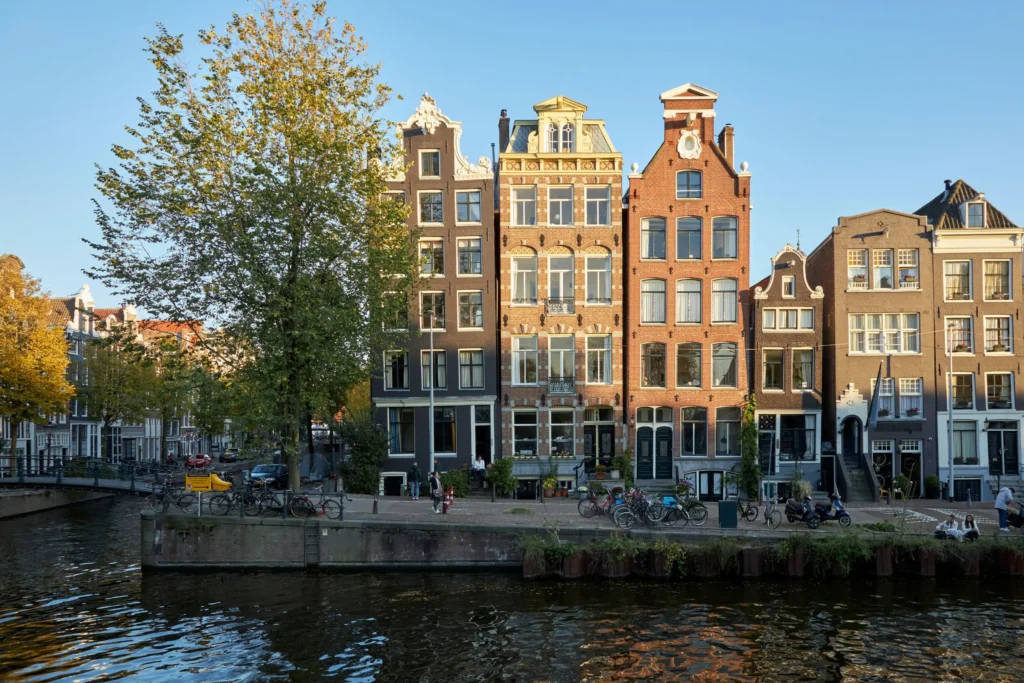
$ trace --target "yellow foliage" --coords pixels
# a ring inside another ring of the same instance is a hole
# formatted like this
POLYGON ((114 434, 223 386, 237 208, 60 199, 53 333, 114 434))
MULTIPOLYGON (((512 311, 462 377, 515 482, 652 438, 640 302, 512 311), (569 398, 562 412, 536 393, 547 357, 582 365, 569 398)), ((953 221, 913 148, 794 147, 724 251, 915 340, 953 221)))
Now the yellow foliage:
POLYGON ((68 362, 68 345, 63 327, 49 324, 53 305, 48 295, 42 292, 39 281, 22 272, 20 261, 8 259, 0 262, 0 416, 9 419, 13 423, 28 421, 40 422, 48 415, 64 413, 75 389, 65 380, 68 362))

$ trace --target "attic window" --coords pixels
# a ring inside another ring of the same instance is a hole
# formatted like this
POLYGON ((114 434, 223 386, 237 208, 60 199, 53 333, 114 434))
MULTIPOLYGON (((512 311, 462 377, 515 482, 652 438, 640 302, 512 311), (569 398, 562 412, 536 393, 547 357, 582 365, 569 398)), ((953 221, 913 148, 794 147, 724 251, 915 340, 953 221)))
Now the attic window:
POLYGON ((985 228, 985 204, 982 202, 974 202, 968 204, 968 212, 967 210, 968 219, 967 223, 969 228, 985 228))
POLYGON ((788 298, 795 298, 795 276, 782 276, 782 296, 788 298))

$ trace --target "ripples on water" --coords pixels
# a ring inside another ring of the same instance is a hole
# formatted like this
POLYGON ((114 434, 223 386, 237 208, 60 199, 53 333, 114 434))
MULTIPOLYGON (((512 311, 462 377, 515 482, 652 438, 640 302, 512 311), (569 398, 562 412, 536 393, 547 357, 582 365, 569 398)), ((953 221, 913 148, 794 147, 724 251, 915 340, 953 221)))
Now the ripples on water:
POLYGON ((1023 590, 1010 582, 750 583, 526 583, 509 574, 420 575, 188 574, 142 575, 138 566, 138 503, 121 501, 71 509, 0 523, 0 681, 313 681, 317 680, 421 682, 476 681, 906 681, 1024 681, 1023 590))

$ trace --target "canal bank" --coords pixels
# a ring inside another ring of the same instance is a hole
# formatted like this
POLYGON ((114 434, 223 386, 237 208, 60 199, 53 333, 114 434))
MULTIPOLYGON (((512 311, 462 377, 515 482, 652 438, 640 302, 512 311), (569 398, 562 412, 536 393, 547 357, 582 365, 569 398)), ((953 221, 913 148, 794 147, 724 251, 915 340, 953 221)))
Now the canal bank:
POLYGON ((7 519, 25 516, 63 507, 113 498, 112 494, 70 490, 16 490, 0 491, 0 519, 7 519))
POLYGON ((406 521, 351 520, 341 522, 271 518, 199 517, 144 511, 141 516, 141 563, 144 571, 234 569, 377 571, 410 570, 433 571, 504 569, 522 572, 525 578, 635 577, 692 579, 789 577, 796 578, 864 576, 961 577, 1024 576, 1024 539, 1000 537, 973 542, 938 541, 927 535, 865 533, 793 533, 684 532, 646 529, 621 532, 606 526, 564 527, 406 521))

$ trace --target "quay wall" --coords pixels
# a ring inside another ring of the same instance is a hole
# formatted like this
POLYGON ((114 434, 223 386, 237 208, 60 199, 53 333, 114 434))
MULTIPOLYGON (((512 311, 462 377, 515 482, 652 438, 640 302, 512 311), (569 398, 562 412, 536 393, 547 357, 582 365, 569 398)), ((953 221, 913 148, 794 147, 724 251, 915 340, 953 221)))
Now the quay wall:
POLYGON ((70 490, 15 490, 0 491, 0 519, 14 518, 41 512, 57 508, 111 498, 112 494, 70 490))

